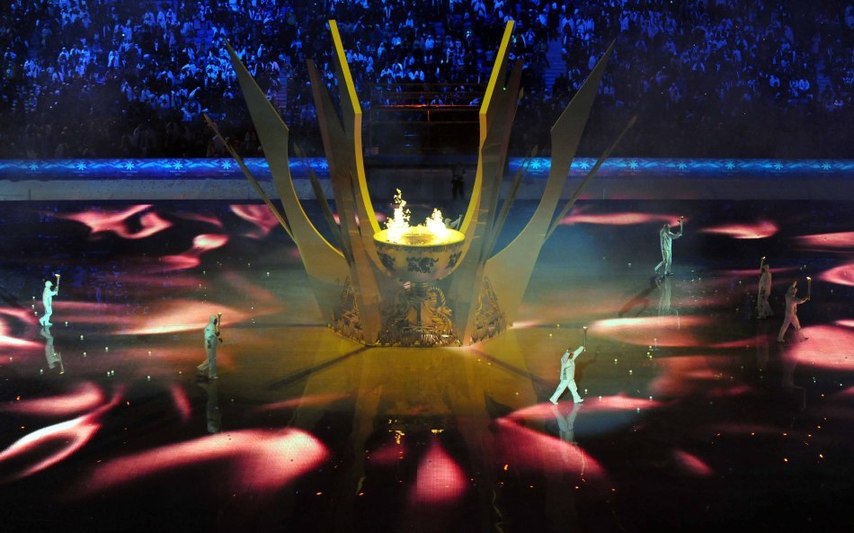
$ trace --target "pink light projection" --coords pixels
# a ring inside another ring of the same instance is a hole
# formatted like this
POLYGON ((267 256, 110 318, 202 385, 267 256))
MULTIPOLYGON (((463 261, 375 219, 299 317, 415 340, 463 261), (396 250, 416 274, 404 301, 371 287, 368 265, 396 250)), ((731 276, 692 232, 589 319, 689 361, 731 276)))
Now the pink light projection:
POLYGON ((679 216, 675 215, 632 212, 593 214, 581 209, 577 209, 574 213, 561 219, 560 225, 584 224, 620 226, 643 224, 657 222, 678 223, 679 216))
POLYGON ((840 251, 854 249, 854 232, 837 232, 835 233, 828 233, 807 235, 798 237, 794 239, 798 246, 805 250, 824 251, 840 251))
POLYGON ((544 472, 573 474, 585 480, 601 484, 607 480, 607 476, 601 465, 576 444, 522 426, 508 418, 500 418, 495 421, 498 431, 496 438, 498 464, 506 464, 508 469, 539 473, 544 472))
POLYGON ((619 395, 604 396, 600 399, 596 398, 588 398, 583 405, 584 412, 611 411, 631 411, 639 409, 643 410, 654 409, 661 407, 662 403, 656 400, 652 400, 645 398, 630 397, 624 394, 617 394, 619 395))
MULTIPOLYGON (((512 329, 524 329, 543 326, 555 328, 557 323, 564 323, 579 321, 587 321, 597 317, 612 317, 615 313, 626 305, 626 298, 621 294, 603 292, 599 287, 588 287, 578 286, 572 292, 573 303, 570 307, 566 305, 567 292, 559 291, 553 291, 540 295, 535 303, 523 302, 520 308, 519 316, 532 317, 525 320, 514 321, 512 329)), ((649 296, 649 305, 654 308, 659 293, 655 292, 649 296)))
POLYGON ((100 417, 118 403, 123 393, 118 390, 110 402, 85 415, 63 422, 46 427, 28 434, 15 442, 0 454, 0 464, 8 462, 14 465, 11 472, 3 475, 3 479, 12 480, 21 479, 49 468, 64 460, 83 447, 101 427, 100 417))
POLYGON ((182 212, 175 215, 183 219, 206 223, 219 228, 223 228, 223 223, 219 218, 215 216, 205 215, 194 213, 182 212))
POLYGON ((36 323, 37 321, 32 309, 2 307, 1 307, 0 308, 0 315, 4 315, 15 318, 25 323, 36 323))
POLYGON ((312 407, 328 405, 348 396, 342 393, 329 393, 317 395, 305 396, 283 401, 268 403, 254 409, 255 412, 269 412, 283 410, 289 410, 304 407, 312 407))
MULTIPOLYGON (((727 275, 737 277, 747 277, 756 278, 757 282, 760 274, 759 269, 737 269, 727 270, 722 273, 727 275)), ((771 273, 774 275, 782 274, 792 272, 799 269, 796 267, 782 267, 778 268, 771 268, 771 273)), ((779 285, 784 284, 777 281, 774 285, 779 285)))
POLYGON ((84 446, 100 428, 101 424, 89 415, 85 415, 71 420, 53 425, 31 433, 17 441, 0 454, 0 463, 7 461, 23 462, 28 465, 9 475, 7 479, 20 479, 46 469, 62 461, 84 446), (44 449, 59 448, 53 453, 48 453, 43 456, 44 449))
POLYGON ((156 272, 128 273, 124 273, 121 278, 122 282, 127 286, 134 287, 138 286, 144 288, 146 295, 162 293, 174 294, 175 289, 180 289, 184 290, 196 287, 205 279, 200 275, 184 272, 172 272, 167 276, 163 276, 158 268, 156 272))
POLYGON ((282 431, 244 430, 215 434, 184 442, 173 444, 107 461, 97 466, 89 479, 84 481, 75 493, 79 495, 101 492, 130 485, 135 481, 199 464, 221 463, 222 483, 237 491, 269 492, 280 488, 318 466, 330 456, 327 448, 318 440, 304 431, 293 429, 286 429, 282 431))
POLYGON ((410 505, 440 505, 452 503, 459 500, 464 494, 467 488, 466 478, 462 470, 444 449, 438 441, 434 438, 418 467, 416 482, 409 495, 410 505))
POLYGON ((281 303, 277 297, 267 289, 247 280, 244 276, 233 272, 227 272, 222 275, 222 279, 226 282, 233 288, 235 292, 244 295, 248 299, 254 302, 254 306, 257 310, 262 307, 266 313, 281 309, 281 303))
POLYGON ((854 286, 854 263, 849 263, 832 268, 822 273, 817 277, 820 279, 832 283, 849 286, 854 286))
POLYGON ((21 339, 10 335, 9 328, 5 321, 0 320, 0 347, 15 348, 26 348, 31 349, 42 348, 41 344, 31 341, 25 339, 21 339))
MULTIPOLYGON (((615 411, 629 411, 653 409, 661 407, 661 402, 644 398, 634 398, 621 394, 609 396, 604 396, 600 399, 595 397, 587 397, 581 407, 580 414, 596 412, 615 411)), ((554 420, 555 416, 552 405, 548 403, 540 403, 524 407, 513 412, 505 417, 511 420, 524 420, 545 421, 554 420)))
POLYGON ((234 204, 230 206, 231 211, 243 219, 257 226, 257 228, 244 234, 246 236, 255 239, 261 239, 267 236, 271 230, 279 225, 279 222, 270 210, 265 204, 234 204))
POLYGON ((2 407, 2 411, 25 415, 51 417, 68 416, 93 409, 104 402, 105 398, 101 390, 91 382, 84 382, 66 394, 42 398, 21 400, 8 403, 2 407))
MULTIPOLYGON (((118 334, 131 335, 156 335, 190 331, 197 331, 201 334, 210 316, 222 311, 223 315, 223 327, 246 320, 250 315, 236 309, 208 302, 203 302, 192 300, 175 299, 171 301, 160 304, 155 313, 144 316, 127 317, 124 323, 131 326, 117 332, 118 334)), ((228 334, 224 332, 224 336, 228 334)))
POLYGON ((854 319, 843 319, 835 321, 835 324, 844 327, 850 328, 854 328, 854 319))
POLYGON ((196 267, 201 264, 201 255, 206 252, 222 247, 228 242, 229 237, 225 235, 213 234, 200 234, 194 238, 192 248, 182 254, 159 257, 159 260, 164 271, 182 270, 196 267))
POLYGON ((185 422, 189 420, 191 417, 192 410, 188 396, 182 387, 176 383, 172 383, 170 386, 170 392, 176 409, 181 416, 181 420, 185 422))
POLYGON ((677 356, 655 359, 655 365, 660 374, 650 382, 648 389, 651 393, 658 396, 673 397, 686 397, 692 394, 705 393, 722 379, 723 372, 733 361, 733 357, 717 356, 691 355, 693 356, 677 356))
POLYGON ((589 328, 591 334, 635 345, 655 345, 669 347, 697 346, 701 345, 691 329, 711 324, 710 317, 694 315, 666 315, 668 316, 650 317, 618 318, 606 319, 593 322, 589 328))
POLYGON ((674 450, 674 459, 683 471, 697 477, 708 477, 714 475, 714 470, 698 457, 682 450, 674 450))
POLYGON ((62 218, 79 222, 89 227, 91 236, 101 233, 111 232, 124 239, 140 239, 145 238, 171 227, 172 223, 162 218, 155 212, 145 213, 139 217, 139 224, 142 228, 132 233, 127 224, 130 218, 150 208, 150 204, 134 205, 122 211, 98 211, 92 210, 60 216, 62 218))
POLYGON ((770 237, 777 233, 779 229, 777 225, 769 221, 760 221, 753 224, 729 224, 698 230, 703 233, 714 234, 728 236, 735 239, 762 239, 770 237))
POLYGON ((371 453, 367 460, 371 463, 379 466, 388 467, 394 465, 404 457, 404 447, 394 442, 390 442, 383 445, 371 453))
POLYGON ((53 304, 56 311, 53 319, 56 320, 60 315, 63 322, 67 321, 72 324, 97 324, 101 325, 116 324, 123 324, 127 322, 128 306, 119 304, 110 304, 93 302, 75 301, 64 301, 53 304))
POLYGON ((735 384, 731 385, 726 383, 721 383, 710 390, 707 395, 708 397, 717 398, 732 398, 746 395, 754 392, 754 388, 746 384, 735 384))
POLYGON ((797 363, 813 365, 818 367, 849 372, 854 370, 854 331, 850 328, 827 325, 805 327, 801 330, 808 340, 804 341, 797 341, 787 347, 786 356, 794 358, 797 363))
POLYGON ((708 348, 717 349, 738 349, 740 348, 744 349, 753 347, 761 343, 768 343, 768 336, 762 335, 757 335, 757 336, 736 340, 727 341, 720 343, 713 344, 708 348))

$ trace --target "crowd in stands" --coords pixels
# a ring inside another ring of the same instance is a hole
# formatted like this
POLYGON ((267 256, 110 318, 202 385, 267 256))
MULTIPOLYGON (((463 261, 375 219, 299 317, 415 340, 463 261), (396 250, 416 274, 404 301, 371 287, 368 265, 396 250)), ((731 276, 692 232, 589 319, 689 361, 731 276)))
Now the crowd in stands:
POLYGON ((395 102, 395 88, 422 83, 431 104, 479 104, 468 95, 483 92, 506 20, 516 21, 510 56, 524 62, 523 92, 510 146, 515 154, 527 153, 534 144, 548 150, 549 128, 612 40, 614 50, 581 151, 596 156, 634 114, 640 122, 619 148, 622 155, 662 157, 852 157, 851 142, 845 142, 852 116, 854 87, 854 6, 843 1, 631 0, 581 0, 577 2, 538 0, 147 0, 132 2, 102 0, 7 0, 0 9, 0 42, 6 43, 0 61, 0 158, 139 157, 197 157, 225 155, 201 117, 207 112, 245 156, 260 153, 224 43, 229 42, 291 128, 292 137, 308 154, 321 154, 306 62, 311 58, 333 84, 328 19, 336 18, 364 109, 395 102))

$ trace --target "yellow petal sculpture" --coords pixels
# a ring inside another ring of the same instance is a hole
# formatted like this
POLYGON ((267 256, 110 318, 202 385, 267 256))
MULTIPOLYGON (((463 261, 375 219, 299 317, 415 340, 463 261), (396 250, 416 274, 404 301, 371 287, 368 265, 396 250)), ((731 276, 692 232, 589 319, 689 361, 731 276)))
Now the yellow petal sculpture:
POLYGON ((522 66, 518 60, 507 76, 508 53, 514 22, 507 22, 479 113, 480 133, 477 167, 472 194, 459 231, 451 230, 440 240, 414 230, 401 240, 378 225, 369 195, 362 150, 362 113, 336 22, 329 20, 340 99, 340 117, 313 61, 307 64, 339 220, 340 250, 324 239, 303 210, 296 195, 288 164, 288 128, 230 47, 231 60, 266 157, 284 213, 280 213, 236 155, 242 169, 296 243, 320 308, 332 329, 367 345, 428 346, 469 344, 497 336, 509 326, 522 299, 541 248, 555 226, 555 211, 610 53, 609 48, 552 129, 552 164, 546 188, 535 214, 519 235, 497 255, 491 255, 507 213, 497 209, 511 130, 519 96, 522 66))

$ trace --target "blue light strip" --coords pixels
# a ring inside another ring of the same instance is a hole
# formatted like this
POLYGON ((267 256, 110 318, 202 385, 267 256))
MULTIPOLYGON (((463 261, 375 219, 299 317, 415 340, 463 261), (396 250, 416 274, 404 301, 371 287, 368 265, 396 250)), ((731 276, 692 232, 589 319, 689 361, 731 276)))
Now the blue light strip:
MULTIPOLYGON (((854 160, 840 160, 836 159, 816 160, 740 159, 657 159, 635 158, 613 158, 606 161, 597 173, 597 177, 612 178, 623 178, 637 176, 662 178, 669 177, 705 178, 756 177, 778 178, 787 177, 831 176, 838 178, 854 179, 854 160)), ((550 158, 534 158, 529 165, 529 176, 546 176, 550 168, 550 158)), ((591 158, 576 158, 572 165, 570 176, 583 176, 594 166, 595 160, 591 158)), ((510 161, 510 171, 515 171, 523 160, 516 157, 510 161)))
MULTIPOLYGON (((76 159, 72 160, 0 160, 0 180, 31 180, 182 179, 244 179, 236 163, 230 159, 76 159)), ((854 160, 827 159, 823 160, 723 159, 671 159, 611 158, 603 164, 597 175, 602 178, 654 177, 711 178, 751 177, 770 178, 795 178, 826 177, 854 179, 854 160)), ((291 159, 291 172, 295 178, 307 178, 306 169, 309 165, 320 178, 328 178, 329 170, 325 158, 291 159)), ((248 167, 259 180, 269 181, 271 177, 267 163, 263 158, 250 158, 245 160, 248 167)), ((550 167, 550 158, 534 158, 530 163, 527 175, 531 178, 546 178, 550 167)), ((576 158, 569 176, 582 177, 596 163, 594 158, 576 158)), ((511 158, 509 162, 509 175, 513 174, 522 162, 523 158, 511 158)), ((432 164, 450 167, 452 163, 436 159, 432 164)), ((404 168, 412 165, 400 160, 399 167, 404 168)))

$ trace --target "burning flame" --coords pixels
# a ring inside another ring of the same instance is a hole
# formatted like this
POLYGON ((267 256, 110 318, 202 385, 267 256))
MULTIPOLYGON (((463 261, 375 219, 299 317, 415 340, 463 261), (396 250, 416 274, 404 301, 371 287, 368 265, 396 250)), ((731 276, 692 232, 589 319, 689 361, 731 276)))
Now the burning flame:
POLYGON ((407 203, 402 197, 402 192, 397 188, 394 200, 395 207, 393 216, 386 221, 386 235, 388 242, 399 244, 416 244, 437 243, 447 240, 452 233, 445 224, 442 213, 439 209, 434 209, 431 215, 423 224, 416 226, 410 226, 411 211, 405 207, 407 203))
POLYGON ((410 210, 405 208, 407 203, 402 197, 402 193, 400 189, 396 189, 396 194, 394 198, 394 213, 390 219, 386 223, 387 234, 389 241, 397 243, 402 242, 402 237, 410 228, 409 222, 411 214, 410 210))

